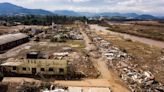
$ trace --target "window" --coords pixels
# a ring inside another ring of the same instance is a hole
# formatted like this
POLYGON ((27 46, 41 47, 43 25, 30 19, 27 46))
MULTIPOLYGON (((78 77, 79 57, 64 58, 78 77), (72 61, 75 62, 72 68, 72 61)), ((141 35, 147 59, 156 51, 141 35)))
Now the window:
POLYGON ((14 65, 13 70, 16 70, 16 67, 14 65))
POLYGON ((49 71, 53 71, 53 68, 49 68, 49 71))
POLYGON ((24 67, 21 69, 24 71, 26 71, 26 68, 24 67))
POLYGON ((45 71, 45 69, 43 68, 41 68, 41 71, 45 71))
POLYGON ((3 50, 3 46, 0 46, 0 50, 3 50))
POLYGON ((64 69, 63 68, 59 68, 59 72, 62 73, 64 72, 64 69))

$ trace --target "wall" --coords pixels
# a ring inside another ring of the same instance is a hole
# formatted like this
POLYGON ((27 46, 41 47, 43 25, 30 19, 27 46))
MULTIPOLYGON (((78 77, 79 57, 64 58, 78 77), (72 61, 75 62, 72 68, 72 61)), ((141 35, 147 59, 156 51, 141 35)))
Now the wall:
POLYGON ((13 69, 12 67, 8 67, 6 68, 12 71, 10 72, 14 72, 20 74, 32 74, 32 68, 36 68, 36 73, 39 73, 49 75, 66 75, 67 73, 67 61, 58 60, 54 60, 40 59, 26 59, 18 61, 23 63, 19 66, 17 66, 17 70, 13 70, 13 69), (53 70, 54 71, 49 71, 49 68, 52 68, 53 70), (44 71, 41 71, 41 68, 44 68, 44 71), (26 70, 23 70, 23 68, 26 68, 26 70), (63 72, 61 72, 62 70, 63 68, 63 72))

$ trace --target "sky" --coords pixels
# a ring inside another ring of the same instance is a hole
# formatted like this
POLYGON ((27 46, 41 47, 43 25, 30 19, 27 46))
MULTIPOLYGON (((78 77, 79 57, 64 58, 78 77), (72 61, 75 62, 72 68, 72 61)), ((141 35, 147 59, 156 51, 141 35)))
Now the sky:
POLYGON ((51 11, 58 10, 71 10, 83 12, 92 12, 96 13, 103 12, 113 12, 128 13, 133 12, 141 14, 151 14, 153 15, 164 16, 164 0, 0 0, 0 3, 7 2, 15 4, 19 6, 20 6, 32 9, 43 9, 51 11))

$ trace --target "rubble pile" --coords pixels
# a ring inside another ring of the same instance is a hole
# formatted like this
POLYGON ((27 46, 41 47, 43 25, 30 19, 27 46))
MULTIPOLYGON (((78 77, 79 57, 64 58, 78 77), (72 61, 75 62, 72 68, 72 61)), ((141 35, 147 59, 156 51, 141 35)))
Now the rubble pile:
POLYGON ((0 91, 3 92, 7 92, 8 88, 8 86, 6 84, 0 83, 0 91))
POLYGON ((145 92, 163 92, 164 90, 164 85, 163 85, 157 81, 155 79, 154 75, 149 71, 138 71, 134 69, 131 67, 127 68, 124 68, 120 69, 119 73, 120 72, 121 73, 120 76, 123 80, 129 84, 129 88, 134 92, 136 91, 145 92))
MULTIPOLYGON (((52 92, 50 91, 55 92, 65 92, 65 89, 66 91, 67 87, 62 86, 58 84, 54 84, 47 82, 31 82, 23 81, 19 84, 15 85, 15 89, 17 90, 13 92, 16 92, 52 92), (60 91, 63 90, 64 90, 64 91, 60 91)), ((11 92, 12 92, 14 91, 11 90, 11 92)))
MULTIPOLYGON (((122 79, 127 83, 132 92, 164 92, 164 85, 155 80, 155 78, 153 74, 149 71, 137 70, 138 69, 134 69, 138 66, 136 65, 131 64, 132 57, 125 52, 127 51, 122 51, 118 48, 114 46, 108 41, 104 40, 99 36, 94 33, 89 32, 87 31, 88 36, 91 38, 94 43, 98 48, 99 52, 103 55, 100 56, 103 57, 108 63, 110 68, 111 68, 117 71, 122 79)), ((163 59, 162 57, 161 59, 163 59)))
POLYGON ((88 57, 79 53, 74 52, 76 53, 72 54, 72 57, 74 57, 74 58, 70 58, 69 62, 70 60, 69 64, 71 69, 69 70, 74 71, 76 71, 74 72, 80 73, 84 75, 86 76, 84 77, 97 78, 99 74, 99 73, 93 65, 93 64, 89 59, 88 57))
POLYGON ((25 81, 21 81, 23 82, 18 83, 20 82, 11 82, 13 83, 6 82, 0 83, 0 92, 67 92, 68 88, 68 87, 63 86, 56 83, 44 82, 38 82, 34 81, 36 82, 32 81, 29 82, 25 81))
POLYGON ((33 83, 23 81, 23 82, 20 83, 16 88, 17 92, 39 92, 40 88, 40 85, 34 82, 31 82, 33 83))
POLYGON ((118 48, 114 46, 109 42, 103 39, 97 35, 92 33, 88 33, 91 35, 89 35, 92 39, 92 40, 98 48, 99 52, 103 55, 101 56, 107 60, 117 60, 129 58, 130 57, 126 54, 128 53, 123 52, 118 48))
POLYGON ((71 39, 78 40, 83 40, 83 37, 81 33, 79 32, 81 31, 74 30, 69 32, 69 36, 71 39))
POLYGON ((77 30, 77 27, 69 27, 60 25, 56 25, 56 24, 51 28, 53 29, 48 28, 50 29, 45 30, 43 34, 41 35, 44 35, 39 37, 45 39, 50 39, 51 42, 65 42, 67 40, 83 40, 83 37, 78 28, 77 30))
POLYGON ((54 52, 52 57, 55 59, 59 59, 60 60, 65 58, 63 57, 66 57, 70 54, 67 52, 54 52))

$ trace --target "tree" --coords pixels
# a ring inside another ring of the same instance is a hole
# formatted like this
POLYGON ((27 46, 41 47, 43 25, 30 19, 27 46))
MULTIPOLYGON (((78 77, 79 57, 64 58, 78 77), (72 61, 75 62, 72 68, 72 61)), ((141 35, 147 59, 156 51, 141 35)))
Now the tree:
POLYGON ((53 22, 57 24, 70 24, 75 22, 73 21, 79 20, 83 22, 87 21, 87 18, 85 17, 81 17, 65 16, 59 16, 57 15, 49 16, 33 15, 27 15, 25 16, 0 16, 0 20, 7 21, 8 23, 12 23, 17 22, 21 23, 25 25, 51 25, 52 23, 53 22))

